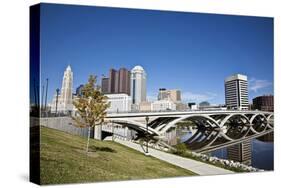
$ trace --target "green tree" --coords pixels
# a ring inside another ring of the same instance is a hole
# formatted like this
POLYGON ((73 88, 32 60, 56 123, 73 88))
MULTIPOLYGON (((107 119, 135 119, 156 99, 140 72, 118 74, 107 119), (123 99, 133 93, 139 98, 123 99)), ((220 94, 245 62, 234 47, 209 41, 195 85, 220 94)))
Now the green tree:
POLYGON ((90 130, 96 126, 102 125, 106 116, 106 110, 110 105, 111 104, 107 102, 107 97, 102 94, 99 86, 97 84, 96 86, 97 77, 93 75, 90 75, 88 81, 83 87, 81 91, 81 96, 76 99, 75 99, 73 103, 76 109, 75 115, 72 117, 75 122, 75 126, 83 128, 88 128, 88 137, 87 141, 86 152, 88 152, 90 136, 90 130))

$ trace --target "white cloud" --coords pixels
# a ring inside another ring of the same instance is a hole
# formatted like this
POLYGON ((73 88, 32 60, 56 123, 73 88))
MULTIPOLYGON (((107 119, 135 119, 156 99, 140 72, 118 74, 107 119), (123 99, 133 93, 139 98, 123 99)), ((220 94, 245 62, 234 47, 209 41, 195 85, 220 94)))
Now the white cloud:
POLYGON ((249 90, 252 91, 256 92, 261 89, 265 88, 273 84, 270 81, 266 80, 260 80, 253 78, 252 77, 249 81, 249 90))
POLYGON ((195 102, 199 103, 197 102, 208 101, 213 99, 218 96, 217 95, 217 94, 211 92, 199 93, 187 92, 183 92, 182 95, 182 100, 188 102, 186 101, 195 102))

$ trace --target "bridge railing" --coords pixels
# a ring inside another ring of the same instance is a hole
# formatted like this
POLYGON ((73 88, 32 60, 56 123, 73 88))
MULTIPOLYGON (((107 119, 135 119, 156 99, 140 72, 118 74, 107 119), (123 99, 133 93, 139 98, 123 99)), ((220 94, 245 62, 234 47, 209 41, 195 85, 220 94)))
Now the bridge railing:
MULTIPOLYGON (((163 110, 155 111, 151 110, 147 111, 134 110, 128 111, 110 112, 107 112, 108 115, 117 114, 125 114, 144 113, 159 113, 164 112, 162 113, 173 112, 171 113, 176 112, 219 112, 217 111, 226 112, 262 112, 264 111, 254 110, 242 110, 224 109, 188 109, 186 110, 163 110)), ((60 112, 54 113, 56 112, 46 111, 40 111, 40 117, 71 117, 74 113, 75 111, 60 112)), ((266 112, 269 113, 274 113, 272 112, 266 112)))

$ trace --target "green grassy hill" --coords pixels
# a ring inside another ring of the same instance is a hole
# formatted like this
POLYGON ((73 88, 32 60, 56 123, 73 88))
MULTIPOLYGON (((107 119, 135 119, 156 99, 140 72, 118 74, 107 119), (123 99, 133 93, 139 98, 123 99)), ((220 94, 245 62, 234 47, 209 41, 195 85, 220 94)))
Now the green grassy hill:
POLYGON ((90 152, 87 156, 85 152, 86 138, 76 136, 52 129, 41 127, 41 154, 40 158, 41 168, 41 184, 77 183, 84 182, 110 181, 123 180, 157 178, 196 175, 192 172, 175 166, 152 157, 148 157, 141 153, 111 141, 100 141, 91 139, 90 144, 90 152))

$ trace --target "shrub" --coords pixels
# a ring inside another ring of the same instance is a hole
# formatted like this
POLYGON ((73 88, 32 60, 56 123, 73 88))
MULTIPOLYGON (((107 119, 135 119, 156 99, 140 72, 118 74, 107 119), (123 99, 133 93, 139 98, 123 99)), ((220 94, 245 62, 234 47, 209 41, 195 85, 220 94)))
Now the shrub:
POLYGON ((183 143, 179 143, 181 144, 177 144, 175 147, 176 151, 175 152, 176 154, 183 155, 187 150, 187 148, 185 144, 183 143))

